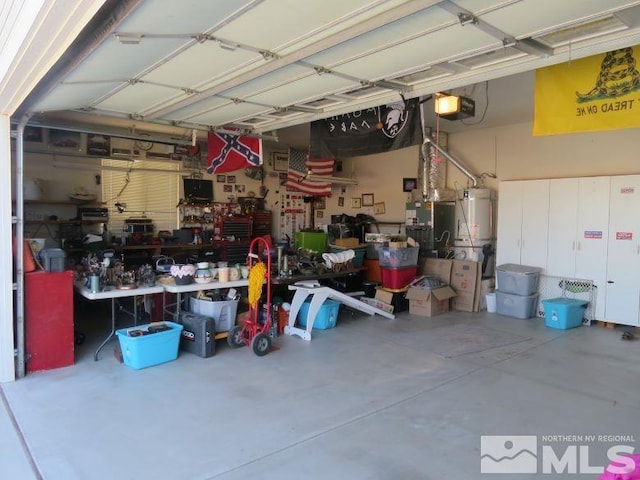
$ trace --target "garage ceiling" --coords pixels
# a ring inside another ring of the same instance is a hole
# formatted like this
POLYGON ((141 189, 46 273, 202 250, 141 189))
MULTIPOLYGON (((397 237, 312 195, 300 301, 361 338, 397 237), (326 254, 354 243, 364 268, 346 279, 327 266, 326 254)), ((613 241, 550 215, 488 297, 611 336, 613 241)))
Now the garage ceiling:
POLYGON ((73 44, 18 109, 17 115, 33 112, 33 120, 48 124, 97 124, 129 128, 140 125, 204 131, 238 129, 251 134, 271 134, 283 128, 386 103, 432 94, 640 43, 640 1, 618 0, 585 1, 581 0, 242 0, 108 0, 73 44))

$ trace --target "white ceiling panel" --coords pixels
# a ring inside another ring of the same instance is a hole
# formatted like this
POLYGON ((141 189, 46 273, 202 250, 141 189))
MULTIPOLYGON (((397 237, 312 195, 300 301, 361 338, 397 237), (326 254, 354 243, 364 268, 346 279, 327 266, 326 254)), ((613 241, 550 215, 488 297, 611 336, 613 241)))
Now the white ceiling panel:
POLYGON ((98 84, 86 84, 60 85, 53 94, 45 97, 37 104, 36 111, 73 110, 92 106, 97 99, 112 91, 121 85, 119 82, 105 82, 98 84))
POLYGON ((621 47, 640 44, 640 0, 265 0, 140 0, 112 0, 95 16, 95 28, 84 31, 70 50, 18 109, 20 114, 42 110, 72 110, 95 105, 97 114, 116 117, 129 129, 133 121, 159 124, 162 128, 187 123, 196 128, 233 126, 241 122, 247 133, 259 134, 301 122, 374 106, 397 99, 400 93, 410 98, 485 81, 621 47), (578 23, 589 20, 599 26, 589 28, 600 37, 583 36, 578 43, 566 27, 580 30, 578 23), (291 112, 309 105, 317 105, 308 113, 295 115, 291 112), (623 33, 606 31, 609 24, 623 33), (118 15, 119 8, 130 10, 118 15), (617 20, 610 24, 613 11, 617 20))
POLYGON ((123 45, 115 37, 110 37, 96 49, 96 50, 65 78, 65 82, 83 82, 99 80, 109 80, 134 78, 147 68, 163 59, 169 51, 173 51, 185 43, 185 39, 155 39, 151 41, 143 41, 139 44, 133 45, 123 45))
POLYGON ((225 50, 216 43, 210 41, 203 44, 197 43, 193 45, 180 55, 159 66, 144 76, 144 80, 165 84, 170 84, 176 81, 176 71, 185 72, 180 78, 178 85, 195 89, 207 88, 215 81, 227 80, 240 72, 244 68, 256 62, 264 62, 263 58, 258 54, 244 50, 225 50))
POLYGON ((272 50, 288 46, 303 47, 309 42, 317 41, 375 15, 396 4, 406 3, 407 0, 390 2, 363 0, 279 0, 275 2, 262 2, 237 21, 224 26, 215 33, 221 37, 272 50), (272 28, 277 24, 282 28, 272 28), (334 26, 329 30, 327 26, 334 26))
POLYGON ((174 97, 178 96, 177 100, 184 98, 186 94, 179 94, 176 89, 142 83, 138 83, 133 85, 130 85, 95 105, 99 109, 103 109, 124 112, 140 113, 151 105, 159 104, 168 97, 174 97))
POLYGON ((293 104, 304 103, 319 96, 325 96, 337 91, 345 91, 349 89, 360 87, 360 84, 332 75, 313 75, 285 85, 270 89, 260 94, 247 97, 247 100, 275 106, 288 106, 293 104))
POLYGON ((206 125, 221 126, 225 124, 232 124, 241 119, 256 116, 262 113, 267 113, 272 110, 270 109, 246 103, 238 103, 240 104, 230 103, 215 110, 190 118, 189 121, 192 122, 206 125))
POLYGON ((551 30, 561 28, 581 20, 595 17, 600 12, 606 12, 620 9, 626 6, 638 5, 640 2, 624 0, 600 1, 568 0, 540 0, 536 2, 522 2, 515 4, 508 9, 496 10, 481 16, 482 20, 488 22, 518 38, 533 36, 551 30))
POLYGON ((246 98, 252 95, 266 91, 311 75, 317 75, 312 69, 298 65, 292 64, 271 73, 264 75, 257 79, 240 84, 224 91, 224 95, 229 97, 246 98))
POLYGON ((412 66, 421 65, 427 66, 466 56, 477 49, 484 51, 499 47, 501 44, 492 37, 478 30, 456 26, 451 28, 459 29, 455 43, 449 42, 451 35, 446 29, 435 32, 428 37, 421 37, 367 56, 337 67, 335 70, 352 75, 359 74, 371 79, 387 78, 410 70, 412 66), (436 44, 440 48, 432 48, 436 44))
POLYGON ((386 25, 359 36, 348 42, 340 44, 308 57, 307 61, 324 66, 333 66, 338 65, 349 59, 364 55, 373 51, 382 49, 409 41, 413 38, 421 36, 454 25, 458 27, 457 19, 451 14, 439 8, 433 7, 424 11, 386 25))
POLYGON ((193 117, 218 108, 229 103, 231 101, 226 98, 211 96, 213 97, 207 97, 193 104, 183 108, 172 111, 170 117, 163 117, 167 120, 187 121, 193 117))
POLYGON ((255 3, 261 3, 253 0, 147 0, 123 21, 118 30, 129 32, 158 33, 202 33, 222 24, 236 12, 239 12, 255 3))

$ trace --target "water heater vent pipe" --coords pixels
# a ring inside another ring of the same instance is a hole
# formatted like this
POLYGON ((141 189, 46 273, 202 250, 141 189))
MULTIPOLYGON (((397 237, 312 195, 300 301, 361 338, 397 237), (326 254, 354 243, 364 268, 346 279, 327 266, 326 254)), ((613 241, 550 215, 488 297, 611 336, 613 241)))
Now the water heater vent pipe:
POLYGON ((473 187, 477 187, 479 180, 479 178, 475 175, 463 164, 458 160, 443 149, 432 139, 426 136, 424 141, 430 143, 433 148, 437 150, 439 154, 446 158, 448 160, 466 176, 472 181, 473 187))

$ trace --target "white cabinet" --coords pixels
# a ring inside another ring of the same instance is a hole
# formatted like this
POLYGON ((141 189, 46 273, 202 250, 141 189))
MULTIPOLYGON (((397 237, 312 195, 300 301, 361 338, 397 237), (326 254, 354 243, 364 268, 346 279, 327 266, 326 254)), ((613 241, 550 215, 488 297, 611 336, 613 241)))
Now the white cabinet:
POLYGON ((497 265, 512 263, 541 267, 545 270, 547 258, 548 217, 549 205, 549 180, 531 180, 527 181, 506 181, 500 183, 499 192, 497 234, 497 265))
POLYGON ((596 305, 595 316, 600 319, 604 318, 606 290, 607 253, 609 225, 609 207, 610 177, 586 177, 582 178, 554 179, 550 181, 549 206, 549 246, 547 256, 547 275, 594 280, 596 287, 596 305))
POLYGON ((640 208, 640 175, 611 177, 608 252, 606 278, 606 306, 604 318, 608 321, 621 324, 639 326, 640 296, 640 232, 640 216, 638 212, 640 208))

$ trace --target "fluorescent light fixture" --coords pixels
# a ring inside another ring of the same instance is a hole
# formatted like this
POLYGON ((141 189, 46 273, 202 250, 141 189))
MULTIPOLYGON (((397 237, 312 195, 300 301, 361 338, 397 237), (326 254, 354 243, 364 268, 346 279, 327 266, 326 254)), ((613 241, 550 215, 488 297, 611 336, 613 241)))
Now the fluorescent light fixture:
POLYGON ((184 170, 170 170, 147 168, 140 168, 130 167, 132 168, 103 165, 91 164, 83 164, 71 162, 55 161, 51 164, 54 168, 58 168, 75 170, 96 171, 112 171, 128 173, 129 172, 152 172, 164 174, 170 174, 174 175, 177 174, 181 175, 191 173, 184 170))
POLYGON ((305 180, 310 182, 325 183, 339 184, 350 185, 358 185, 358 181, 357 179, 342 177, 316 175, 310 172, 304 177, 305 180))
POLYGON ((475 102, 471 99, 465 97, 453 95, 437 95, 435 101, 435 113, 443 118, 451 120, 456 120, 475 115, 475 102))

